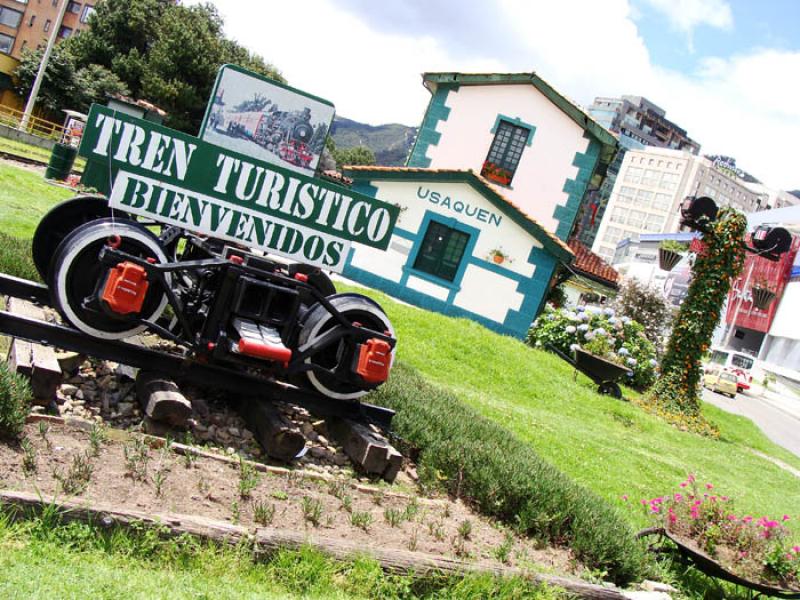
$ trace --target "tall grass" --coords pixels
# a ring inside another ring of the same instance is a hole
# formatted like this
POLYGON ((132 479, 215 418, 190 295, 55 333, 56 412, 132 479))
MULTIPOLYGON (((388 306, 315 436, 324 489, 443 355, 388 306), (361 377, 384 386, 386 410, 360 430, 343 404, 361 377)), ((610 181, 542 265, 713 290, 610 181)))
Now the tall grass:
POLYGON ((27 413, 32 397, 32 393, 28 381, 23 377, 11 371, 4 360, 0 360, 0 438, 13 439, 19 438, 23 430, 27 413))
POLYGON ((0 273, 6 274, 35 281, 41 281, 38 273, 34 265, 31 254, 31 240, 17 238, 0 232, 0 273))

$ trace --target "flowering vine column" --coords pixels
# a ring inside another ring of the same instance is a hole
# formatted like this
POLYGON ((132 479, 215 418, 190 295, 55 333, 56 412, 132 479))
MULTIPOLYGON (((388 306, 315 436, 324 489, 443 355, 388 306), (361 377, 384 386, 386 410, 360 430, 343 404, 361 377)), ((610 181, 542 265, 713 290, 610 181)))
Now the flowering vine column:
POLYGON ((728 207, 721 208, 717 220, 710 224, 703 238, 704 250, 698 254, 693 269, 693 277, 686 297, 680 308, 662 363, 662 374, 645 399, 645 403, 666 416, 682 416, 690 418, 690 423, 697 429, 706 429, 707 425, 700 415, 699 387, 701 375, 701 358, 708 348, 732 280, 740 274, 743 267, 745 251, 743 244, 746 228, 746 220, 743 214, 728 207))

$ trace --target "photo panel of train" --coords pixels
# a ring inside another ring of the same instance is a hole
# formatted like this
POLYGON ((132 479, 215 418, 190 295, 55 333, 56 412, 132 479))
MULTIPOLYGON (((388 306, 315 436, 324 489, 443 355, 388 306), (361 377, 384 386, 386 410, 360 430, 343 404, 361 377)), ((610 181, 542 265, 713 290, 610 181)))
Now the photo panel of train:
POLYGON ((220 69, 199 136, 203 141, 311 176, 316 170, 335 111, 333 104, 325 100, 265 78, 232 65, 225 65, 220 69))

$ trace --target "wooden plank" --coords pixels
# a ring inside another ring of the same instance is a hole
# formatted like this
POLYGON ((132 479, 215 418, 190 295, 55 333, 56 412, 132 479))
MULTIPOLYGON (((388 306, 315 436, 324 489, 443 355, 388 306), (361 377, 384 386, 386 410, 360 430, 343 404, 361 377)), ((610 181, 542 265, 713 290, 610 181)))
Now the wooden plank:
MULTIPOLYGON (((441 573, 454 574, 478 573, 499 576, 517 576, 541 583, 562 588, 573 595, 591 600, 623 600, 631 597, 615 586, 604 586, 570 578, 532 572, 524 569, 477 562, 467 562, 431 554, 398 549, 366 548, 361 544, 342 539, 311 535, 294 531, 269 528, 254 529, 193 515, 155 514, 98 504, 90 504, 85 499, 77 501, 65 500, 58 501, 62 522, 88 522, 107 528, 157 528, 159 532, 172 537, 186 535, 218 543, 246 547, 245 541, 252 543, 254 558, 282 549, 297 549, 309 545, 338 560, 352 560, 365 555, 374 559, 387 571, 422 576, 441 573)), ((50 509, 55 501, 33 493, 5 490, 0 492, 0 505, 18 508, 16 515, 39 514, 45 509, 50 509)))
POLYGON ((154 421, 165 423, 174 427, 184 427, 192 411, 191 403, 183 395, 175 382, 162 374, 146 371, 140 371, 136 378, 136 387, 137 395, 140 405, 147 416, 154 421))
POLYGON ((389 465, 389 444, 384 438, 365 425, 351 420, 336 417, 332 417, 326 420, 328 429, 333 438, 341 444, 345 452, 358 467, 368 474, 383 475, 389 465))
POLYGON ((256 398, 247 398, 239 402, 237 409, 261 446, 270 457, 284 461, 289 461, 295 458, 305 445, 305 439, 299 428, 295 425, 270 403, 256 398))
MULTIPOLYGON (((30 378, 34 399, 40 403, 49 404, 55 397, 56 391, 62 380, 62 371, 53 348, 13 338, 9 349, 8 360, 11 369, 30 378)), ((7 300, 7 312, 39 320, 45 320, 44 310, 28 301, 12 297, 7 300)))

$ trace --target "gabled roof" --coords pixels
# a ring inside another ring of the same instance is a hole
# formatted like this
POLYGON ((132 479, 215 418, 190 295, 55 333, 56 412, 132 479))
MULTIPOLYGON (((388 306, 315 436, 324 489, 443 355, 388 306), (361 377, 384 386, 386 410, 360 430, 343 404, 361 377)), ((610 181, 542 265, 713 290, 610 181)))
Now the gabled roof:
POLYGON ((437 181, 454 181, 468 184, 517 224, 530 234, 561 261, 572 264, 574 253, 564 242, 541 226, 537 221, 526 214, 510 200, 502 194, 487 180, 471 170, 368 166, 344 166, 342 172, 356 180, 400 180, 437 181))
POLYGON ((434 93, 438 84, 455 84, 463 86, 474 85, 532 85, 577 124, 596 138, 602 145, 600 160, 604 163, 609 164, 613 158, 618 145, 617 138, 610 132, 596 121, 578 105, 558 91, 534 72, 524 73, 467 73, 445 72, 431 72, 422 74, 424 86, 434 93))
POLYGON ((568 244, 570 248, 574 253, 576 257, 571 269, 595 281, 616 289, 618 285, 619 277, 619 273, 600 257, 592 252, 578 240, 573 239, 568 244))

